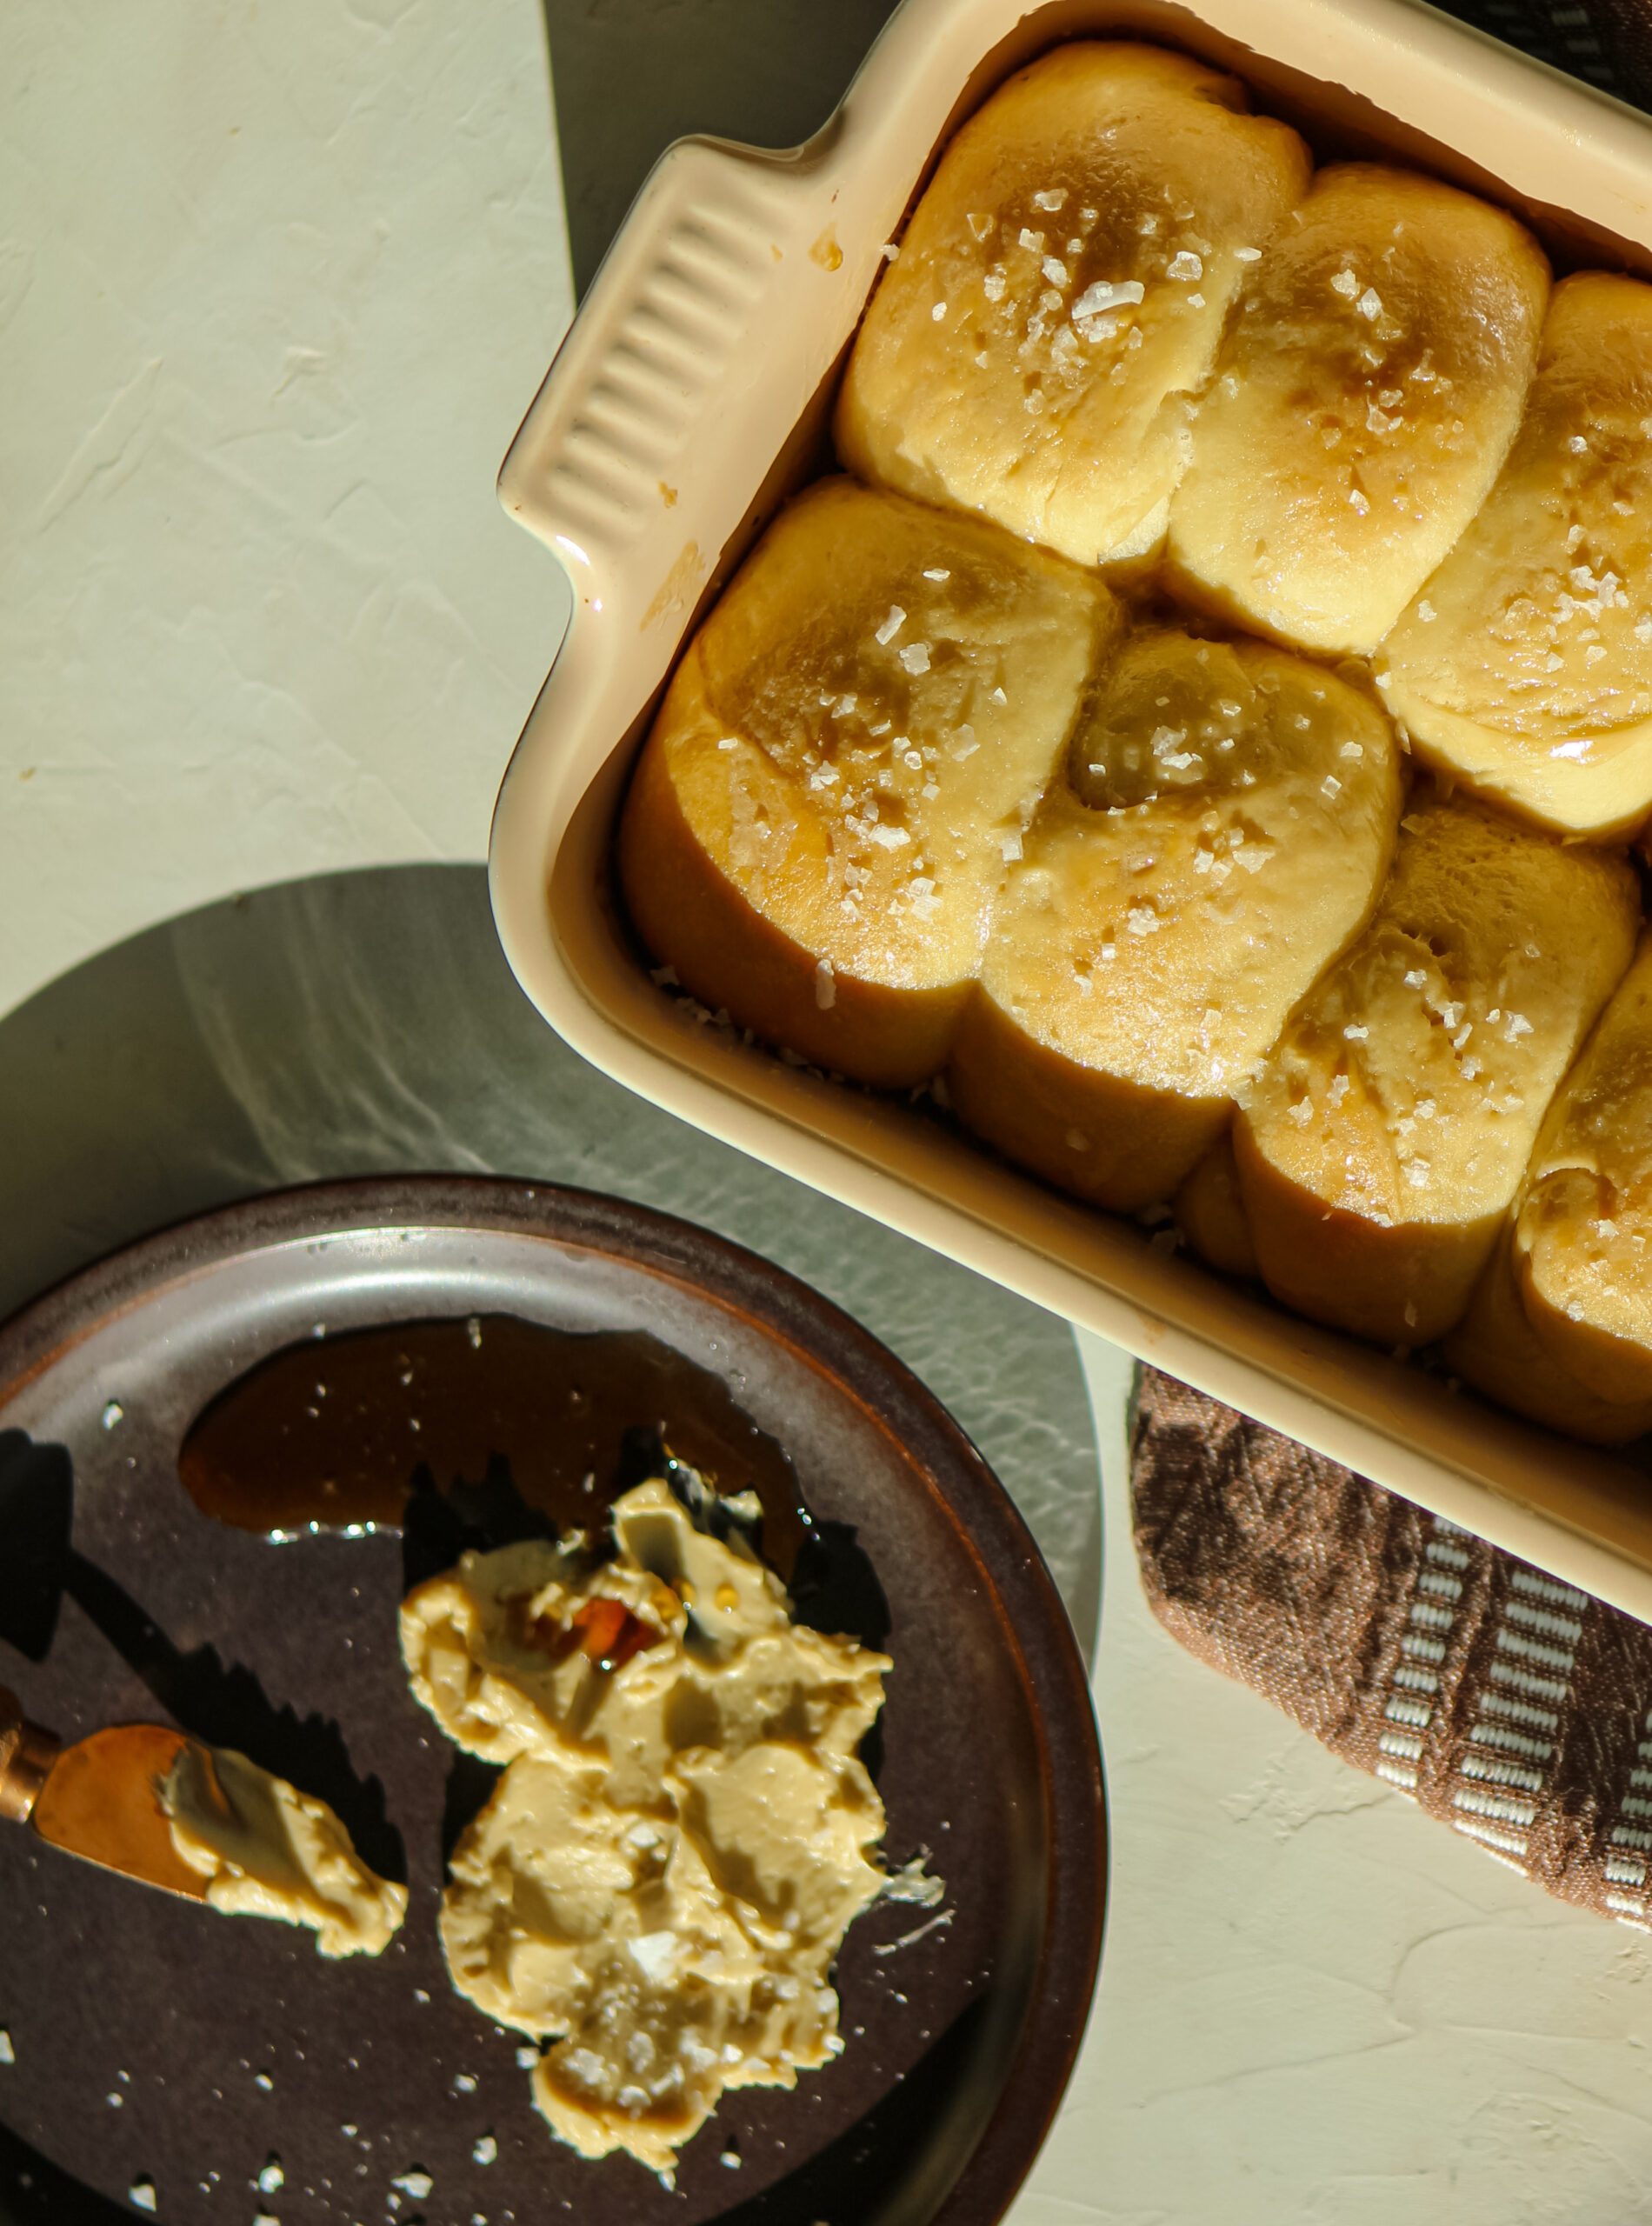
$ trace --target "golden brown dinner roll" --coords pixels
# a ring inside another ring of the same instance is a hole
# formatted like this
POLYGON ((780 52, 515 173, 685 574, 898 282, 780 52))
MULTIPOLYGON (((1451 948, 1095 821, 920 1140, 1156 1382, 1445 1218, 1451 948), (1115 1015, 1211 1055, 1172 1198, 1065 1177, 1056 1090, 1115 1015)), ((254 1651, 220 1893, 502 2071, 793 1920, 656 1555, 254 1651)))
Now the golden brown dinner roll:
POLYGON ((1420 754, 1506 805, 1555 829, 1597 836, 1627 833, 1652 809, 1652 288, 1629 278, 1589 272, 1566 278, 1555 289, 1524 421, 1499 479, 1474 523, 1405 612, 1384 644, 1379 682, 1420 754))
POLYGON ((1652 1401, 1652 939, 1642 946, 1551 1109, 1528 1170, 1515 1228, 1513 1262, 1525 1310, 1543 1344, 1567 1371, 1601 1399, 1620 1403, 1652 1401))
POLYGON ((1229 1129, 1224 1130, 1182 1183, 1172 1202, 1176 1223, 1191 1249, 1210 1266, 1235 1277, 1255 1278, 1259 1271, 1244 1205, 1229 1129))
POLYGON ((993 896, 1064 743, 1093 664, 1117 611, 1100 582, 970 517, 925 508, 837 479, 817 483, 782 512, 696 635, 675 676, 639 763, 622 819, 618 856, 625 899, 643 941, 696 995, 763 1035, 842 1073, 890 1086, 921 1082, 943 1062, 959 1006, 976 970, 993 896))
POLYGON ((1299 1005, 1245 1100, 1235 1129, 1236 1156, 1262 1274, 1276 1295, 1303 1313, 1389 1344, 1416 1344, 1444 1335, 1462 1316, 1518 1185, 1548 1103, 1587 1030, 1629 963, 1639 916, 1635 875, 1622 858, 1582 846, 1566 847, 1467 803, 1428 799, 1406 814, 1392 873, 1369 927, 1299 1005))
POLYGON ((1500 1235, 1489 1267, 1475 1288, 1467 1316, 1444 1344, 1445 1358, 1461 1376, 1511 1410, 1589 1443, 1626 1443, 1652 1429, 1652 1397, 1628 1403, 1602 1400, 1562 1367, 1533 1325, 1514 1268, 1514 1223, 1512 1216, 1500 1235))
POLYGON ((1223 342, 1215 381, 1199 407, 1189 468, 1173 502, 1166 560, 1183 592, 1237 622, 1319 650, 1371 652, 1475 514, 1516 431, 1548 291, 1548 263, 1529 235, 1496 208, 1422 176, 1362 163, 1328 168, 1252 273, 1223 342))
POLYGON ((1140 557, 1162 538, 1168 499, 1184 465, 1189 399, 1208 376, 1228 307, 1243 273, 1307 186, 1309 157, 1296 134, 1281 123, 1249 114, 1239 83, 1185 57, 1144 46, 1091 42, 1067 44, 1019 72, 965 124, 946 150, 872 302, 844 381, 836 423, 839 454, 852 470, 916 496, 983 512, 1015 532, 1088 564, 1140 557))
POLYGON ((998 901, 976 994, 961 1021, 948 1074, 953 1098, 966 1125, 1065 1189, 1123 1210, 1168 1199, 1229 1118, 1235 1092, 1273 1041, 1291 1006, 1367 916, 1391 854, 1400 795, 1389 725, 1371 699, 1318 667, 1259 643, 1206 641, 1166 629, 1129 639, 1105 673, 998 901))

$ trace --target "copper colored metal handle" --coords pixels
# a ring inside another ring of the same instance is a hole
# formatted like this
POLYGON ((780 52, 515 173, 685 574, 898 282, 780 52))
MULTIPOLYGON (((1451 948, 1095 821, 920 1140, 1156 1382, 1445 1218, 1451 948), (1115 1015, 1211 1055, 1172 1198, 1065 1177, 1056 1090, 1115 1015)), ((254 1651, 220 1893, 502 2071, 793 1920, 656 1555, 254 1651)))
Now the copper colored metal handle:
POLYGON ((16 1695, 0 1684, 0 1819, 27 1822, 60 1750, 60 1743, 53 1735, 26 1719, 16 1695))

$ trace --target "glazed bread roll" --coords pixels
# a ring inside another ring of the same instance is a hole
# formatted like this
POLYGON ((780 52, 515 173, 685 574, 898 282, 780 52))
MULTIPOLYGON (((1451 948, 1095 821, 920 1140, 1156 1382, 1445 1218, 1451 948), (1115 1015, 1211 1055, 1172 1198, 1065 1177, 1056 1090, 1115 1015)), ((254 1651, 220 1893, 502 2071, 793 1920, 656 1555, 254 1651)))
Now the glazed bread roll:
POLYGON ((1511 1223, 1500 1236, 1489 1266, 1475 1289, 1469 1312, 1444 1345, 1445 1359, 1462 1377, 1513 1411, 1589 1443, 1626 1443, 1652 1430, 1652 1396, 1628 1403, 1602 1399, 1563 1367, 1534 1327, 1514 1265, 1515 1230, 1511 1223))
POLYGON ((960 1117, 1009 1156, 1081 1196, 1127 1211, 1169 1197, 1229 1120, 1235 1093, 1274 1040, 1290 1008, 1368 916, 1391 855, 1400 799, 1391 730, 1374 701, 1316 665, 1259 643, 1206 641, 1166 629, 1131 638, 1107 671, 1005 885, 948 1072, 960 1117))
POLYGON ((1514 1196, 1549 1100, 1592 1022, 1630 960, 1639 912, 1635 877, 1624 859, 1583 847, 1567 848, 1469 805, 1429 800, 1407 812, 1390 880, 1368 929, 1297 1008, 1242 1108, 1235 1130, 1236 1158, 1262 1277, 1276 1296, 1306 1314, 1387 1344, 1415 1345, 1445 1335, 1462 1316, 1514 1196))
POLYGON ((967 516, 938 512, 837 479, 818 483, 783 511, 696 635, 674 677, 640 761, 622 819, 618 856, 624 896, 642 940, 694 993, 769 1038, 840 1072, 883 1085, 911 1085, 937 1070, 976 967, 995 893, 1069 732, 1091 667, 1116 622, 1116 607, 1100 582, 967 516))
POLYGON ((1602 836, 1629 831, 1652 805, 1652 288, 1622 277, 1584 272, 1555 287, 1523 423, 1499 479, 1475 521, 1385 642, 1378 681, 1421 754, 1503 804, 1558 830, 1602 836))
MULTIPOLYGON (((1652 940, 1646 940, 1549 1112, 1522 1187, 1508 1250, 1509 1280, 1538 1343, 1578 1392, 1619 1411, 1624 1437, 1652 1426, 1652 940)), ((1476 1349, 1465 1349, 1462 1371, 1479 1383, 1483 1368, 1476 1349)))
POLYGON ((1209 1265, 1236 1278, 1255 1278, 1258 1274, 1256 1250, 1246 1214, 1230 1131, 1226 1130, 1184 1180, 1172 1202, 1176 1223, 1192 1250, 1209 1265))
POLYGON ((1082 43, 1063 46, 1017 74, 967 123, 948 147, 872 302, 842 388, 836 422, 837 451, 851 470, 913 495, 976 510, 1084 564, 1141 557, 1162 538, 1169 497, 1183 467, 1189 398, 1208 376, 1228 308, 1242 277, 1308 185, 1309 155, 1285 124, 1249 114, 1238 82, 1178 55, 1133 44, 1082 43))
POLYGON ((1371 652, 1469 523, 1515 437, 1536 348, 1549 277, 1543 254, 1520 225, 1490 205, 1420 175, 1352 163, 1327 169, 1253 273, 1222 343, 1216 378, 1199 407, 1189 466, 1172 503, 1167 558, 1172 576, 1189 596, 1237 623, 1322 651, 1371 652))

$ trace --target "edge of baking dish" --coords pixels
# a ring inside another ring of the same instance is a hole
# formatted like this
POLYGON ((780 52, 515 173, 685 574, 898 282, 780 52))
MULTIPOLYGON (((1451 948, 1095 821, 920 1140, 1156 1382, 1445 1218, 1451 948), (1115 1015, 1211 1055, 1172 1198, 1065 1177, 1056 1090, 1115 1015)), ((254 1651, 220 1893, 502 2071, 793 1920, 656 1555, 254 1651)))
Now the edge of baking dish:
POLYGON ((573 1047, 623 1084, 703 1129, 1068 1317, 1454 1521, 1652 1622, 1652 1482, 1632 1467, 1495 1411, 1429 1374, 1288 1315, 1264 1296, 1154 1247, 1142 1229, 1061 1197, 955 1135, 929 1112, 821 1078, 746 1042, 653 987, 613 903, 609 865, 612 824, 637 737, 699 609, 817 451, 829 386, 892 237, 953 123, 1018 63, 1060 38, 1092 32, 1153 37, 1235 69, 1265 106, 1338 145, 1407 157, 1522 210, 1561 248, 1646 270, 1652 258, 1652 120, 1410 0, 1062 0, 1023 11, 1015 0, 904 0, 823 131, 789 153, 690 138, 669 150, 646 183, 504 461, 501 501, 557 556, 572 583, 575 616, 503 778, 489 861, 494 911, 507 957, 531 1002, 573 1047))

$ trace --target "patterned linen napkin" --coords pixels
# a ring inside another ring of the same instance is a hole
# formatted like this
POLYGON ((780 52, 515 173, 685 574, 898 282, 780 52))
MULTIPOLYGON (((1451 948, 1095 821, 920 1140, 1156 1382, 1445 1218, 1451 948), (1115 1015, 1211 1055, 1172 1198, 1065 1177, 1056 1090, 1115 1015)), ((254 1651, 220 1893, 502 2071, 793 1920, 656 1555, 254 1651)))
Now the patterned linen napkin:
POLYGON ((1153 1369, 1142 1370, 1131 1434, 1134 1529, 1143 1586, 1159 1622, 1194 1655, 1257 1690, 1321 1742, 1560 1897, 1652 1931, 1652 1630, 1153 1369))
POLYGON ((1641 106, 1652 108, 1652 0, 1436 0, 1449 13, 1499 37, 1538 59, 1641 106))

